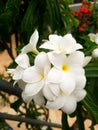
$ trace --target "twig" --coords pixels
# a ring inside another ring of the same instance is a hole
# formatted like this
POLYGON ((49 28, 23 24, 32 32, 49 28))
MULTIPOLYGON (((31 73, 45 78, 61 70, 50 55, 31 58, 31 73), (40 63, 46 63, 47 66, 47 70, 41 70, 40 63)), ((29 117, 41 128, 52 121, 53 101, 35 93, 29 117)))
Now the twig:
POLYGON ((14 121, 25 122, 29 124, 38 125, 42 125, 51 127, 60 128, 61 128, 61 125, 54 123, 47 122, 34 119, 22 117, 14 115, 3 113, 0 112, 0 118, 2 119, 13 120, 14 121))
POLYGON ((22 91, 16 84, 13 88, 13 84, 10 83, 4 80, 1 80, 0 78, 0 90, 4 92, 6 92, 10 94, 14 95, 18 97, 21 97, 21 93, 22 91))

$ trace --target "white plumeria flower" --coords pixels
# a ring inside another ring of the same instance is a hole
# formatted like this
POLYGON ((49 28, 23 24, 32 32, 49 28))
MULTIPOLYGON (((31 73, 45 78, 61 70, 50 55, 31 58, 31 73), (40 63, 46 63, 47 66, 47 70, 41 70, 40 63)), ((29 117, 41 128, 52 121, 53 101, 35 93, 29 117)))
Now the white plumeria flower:
POLYGON ((98 43, 98 33, 94 34, 95 33, 89 33, 88 36, 89 36, 91 41, 96 43, 97 45, 98 43))
POLYGON ((69 54, 79 49, 82 49, 83 48, 82 45, 78 44, 71 34, 67 34, 62 37, 63 36, 59 36, 55 34, 51 35, 49 35, 49 41, 47 41, 39 47, 42 48, 43 48, 51 50, 56 53, 59 54, 60 53, 69 54))
MULTIPOLYGON (((89 36, 91 41, 96 43, 98 46, 98 33, 94 34, 95 33, 89 33, 88 36, 89 36)), ((98 48, 94 49, 92 52, 92 56, 96 58, 98 58, 98 48)))
POLYGON ((97 48, 93 50, 92 55, 93 57, 98 58, 98 48, 97 48))
POLYGON ((26 69, 23 74, 22 79, 23 81, 27 83, 26 85, 23 93, 22 96, 25 101, 26 98, 26 102, 28 99, 28 101, 32 100, 29 98, 32 97, 32 99, 34 95, 38 94, 43 87, 44 86, 46 77, 51 67, 51 65, 48 58, 47 53, 43 52, 39 53, 36 57, 34 62, 34 66, 32 66, 26 69))
POLYGON ((14 70, 12 73, 13 77, 13 78, 15 81, 15 83, 19 81, 17 80, 21 80, 21 76, 22 76, 24 70, 30 66, 29 59, 26 53, 33 51, 36 55, 38 52, 38 51, 36 47, 38 40, 39 37, 38 32, 36 29, 35 31, 30 38, 29 44, 26 45, 26 47, 25 45, 21 51, 21 53, 16 57, 15 61, 18 65, 14 70))
POLYGON ((78 80, 77 85, 77 86, 80 85, 80 82, 82 87, 82 85, 85 86, 85 73, 83 68, 84 60, 85 60, 84 53, 80 52, 81 51, 77 51, 72 53, 68 56, 62 54, 58 54, 60 55, 56 54, 48 53, 49 59, 50 61, 54 66, 50 71, 48 75, 49 79, 48 79, 49 81, 53 80, 54 83, 59 83, 57 82, 62 81, 61 78, 62 80, 64 76, 68 74, 72 75, 71 76, 72 78, 74 74, 76 76, 74 76, 76 80, 77 82, 78 80), (82 82, 81 84, 82 78, 84 82, 82 82), (63 71, 63 76, 62 74, 63 71))
POLYGON ((43 93, 47 100, 47 102, 46 106, 51 109, 61 109, 68 114, 72 113, 76 108, 77 104, 77 102, 82 100, 85 96, 86 95, 86 91, 84 89, 86 83, 86 79, 85 72, 83 68, 84 61, 85 57, 84 58, 84 53, 80 52, 81 51, 77 51, 72 53, 68 56, 61 54, 56 54, 48 53, 49 59, 51 63, 52 63, 54 67, 49 71, 47 78, 47 85, 46 83, 43 89, 43 93))
POLYGON ((33 34, 31 36, 29 42, 29 44, 28 44, 22 48, 21 53, 25 53, 32 52, 36 54, 38 54, 39 53, 36 47, 39 37, 38 32, 36 29, 33 34))

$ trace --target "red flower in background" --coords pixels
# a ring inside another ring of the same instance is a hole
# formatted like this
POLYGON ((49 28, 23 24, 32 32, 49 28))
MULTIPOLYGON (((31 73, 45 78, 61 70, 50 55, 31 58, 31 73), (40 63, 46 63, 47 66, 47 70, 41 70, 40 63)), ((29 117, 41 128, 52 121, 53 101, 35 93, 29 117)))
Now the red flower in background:
POLYGON ((83 32, 85 30, 81 27, 80 26, 78 30, 81 32, 83 32))
POLYGON ((91 6, 93 4, 90 2, 86 2, 83 0, 82 0, 82 4, 85 6, 91 6))
POLYGON ((80 9, 80 13, 88 13, 88 9, 85 7, 81 7, 80 9))
POLYGON ((90 2, 86 2, 83 0, 82 1, 82 5, 79 10, 76 11, 72 14, 77 18, 78 18, 79 21, 78 26, 78 30, 81 32, 85 31, 85 30, 90 23, 91 23, 90 18, 91 12, 92 14, 92 8, 91 10, 92 3, 90 2))

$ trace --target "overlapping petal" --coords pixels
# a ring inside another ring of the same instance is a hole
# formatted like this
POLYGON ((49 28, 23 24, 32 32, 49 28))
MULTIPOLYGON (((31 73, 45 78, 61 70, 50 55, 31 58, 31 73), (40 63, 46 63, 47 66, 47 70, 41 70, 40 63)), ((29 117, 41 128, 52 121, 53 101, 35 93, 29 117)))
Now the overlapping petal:
POLYGON ((35 95, 33 97, 34 102, 40 106, 44 105, 45 103, 45 97, 44 99, 42 91, 40 91, 35 95))
MULTIPOLYGON (((56 99, 56 95, 53 93, 49 87, 50 86, 45 85, 43 89, 43 93, 46 99, 50 101, 54 101, 56 99)), ((53 87, 54 87, 54 86, 53 85, 53 87)))
POLYGON ((66 97, 66 95, 70 95, 74 90, 76 86, 75 82, 76 83, 74 78, 75 77, 71 76, 71 74, 69 75, 64 75, 63 81, 60 83, 60 88, 62 92, 62 95, 63 93, 66 97))
POLYGON ((49 71, 47 78, 49 83, 50 82, 54 83, 58 83, 62 82, 63 78, 63 76, 62 72, 57 69, 54 67, 49 71))
POLYGON ((13 80, 20 80, 22 76, 24 69, 22 67, 18 66, 17 66, 15 70, 14 69, 13 80))
POLYGON ((16 63, 23 68, 24 68, 24 69, 29 67, 30 65, 29 60, 29 56, 28 58, 27 54, 21 54, 17 56, 15 60, 16 63))
POLYGON ((30 67, 24 70, 22 77, 22 80, 25 82, 29 83, 33 83, 41 81, 41 77, 40 72, 35 66, 31 66, 33 67, 30 67))
POLYGON ((50 61, 49 61, 47 53, 43 52, 42 52, 38 54, 35 59, 34 63, 36 67, 37 67, 44 72, 45 76, 50 69, 51 67, 50 61))
POLYGON ((46 107, 50 109, 57 110, 63 107, 65 102, 65 98, 64 100, 63 96, 60 96, 56 98, 55 101, 47 101, 46 106, 46 107))
POLYGON ((86 95, 87 94, 86 90, 82 89, 76 89, 73 93, 74 99, 75 97, 77 102, 78 102, 82 100, 83 100, 83 99, 86 95))
POLYGON ((40 91, 43 86, 44 82, 43 84, 43 81, 41 81, 39 82, 31 84, 33 83, 30 84, 26 84, 24 91, 24 93, 28 96, 32 96, 36 94, 40 91))
POLYGON ((72 53, 67 57, 67 62, 70 64, 78 64, 79 66, 83 66, 84 60, 84 53, 80 51, 76 51, 72 53))
POLYGON ((77 105, 77 103, 74 97, 70 96, 65 98, 63 107, 61 109, 62 111, 68 114, 69 114, 73 113, 76 109, 77 105))

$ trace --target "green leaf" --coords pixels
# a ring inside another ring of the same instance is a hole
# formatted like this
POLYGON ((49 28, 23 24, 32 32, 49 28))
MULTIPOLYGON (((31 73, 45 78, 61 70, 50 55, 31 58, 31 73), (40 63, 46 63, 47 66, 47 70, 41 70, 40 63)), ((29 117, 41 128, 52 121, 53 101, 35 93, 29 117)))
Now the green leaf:
POLYGON ((95 77, 98 77, 98 62, 94 61, 96 62, 92 61, 94 62, 88 64, 85 68, 85 71, 86 77, 93 77, 91 78, 95 77))
POLYGON ((27 44, 31 35, 31 34, 34 30, 34 25, 35 19, 34 15, 36 8, 37 4, 36 0, 31 0, 29 3, 27 10, 21 23, 21 33, 24 43, 27 44))
POLYGON ((76 119, 79 129, 80 130, 85 130, 84 127, 84 121, 82 113, 82 107, 80 103, 78 103, 76 111, 76 118, 78 119, 76 119))
POLYGON ((98 105, 94 104, 87 96, 82 102, 84 105, 84 106, 86 109, 92 121, 92 125, 94 125, 98 123, 98 105))
POLYGON ((19 14, 20 1, 19 0, 15 0, 11 1, 13 0, 8 0, 6 4, 5 3, 5 7, 0 15, 0 37, 5 41, 9 42, 10 40, 10 35, 15 32, 15 31, 17 27, 17 20, 16 20, 19 14))

